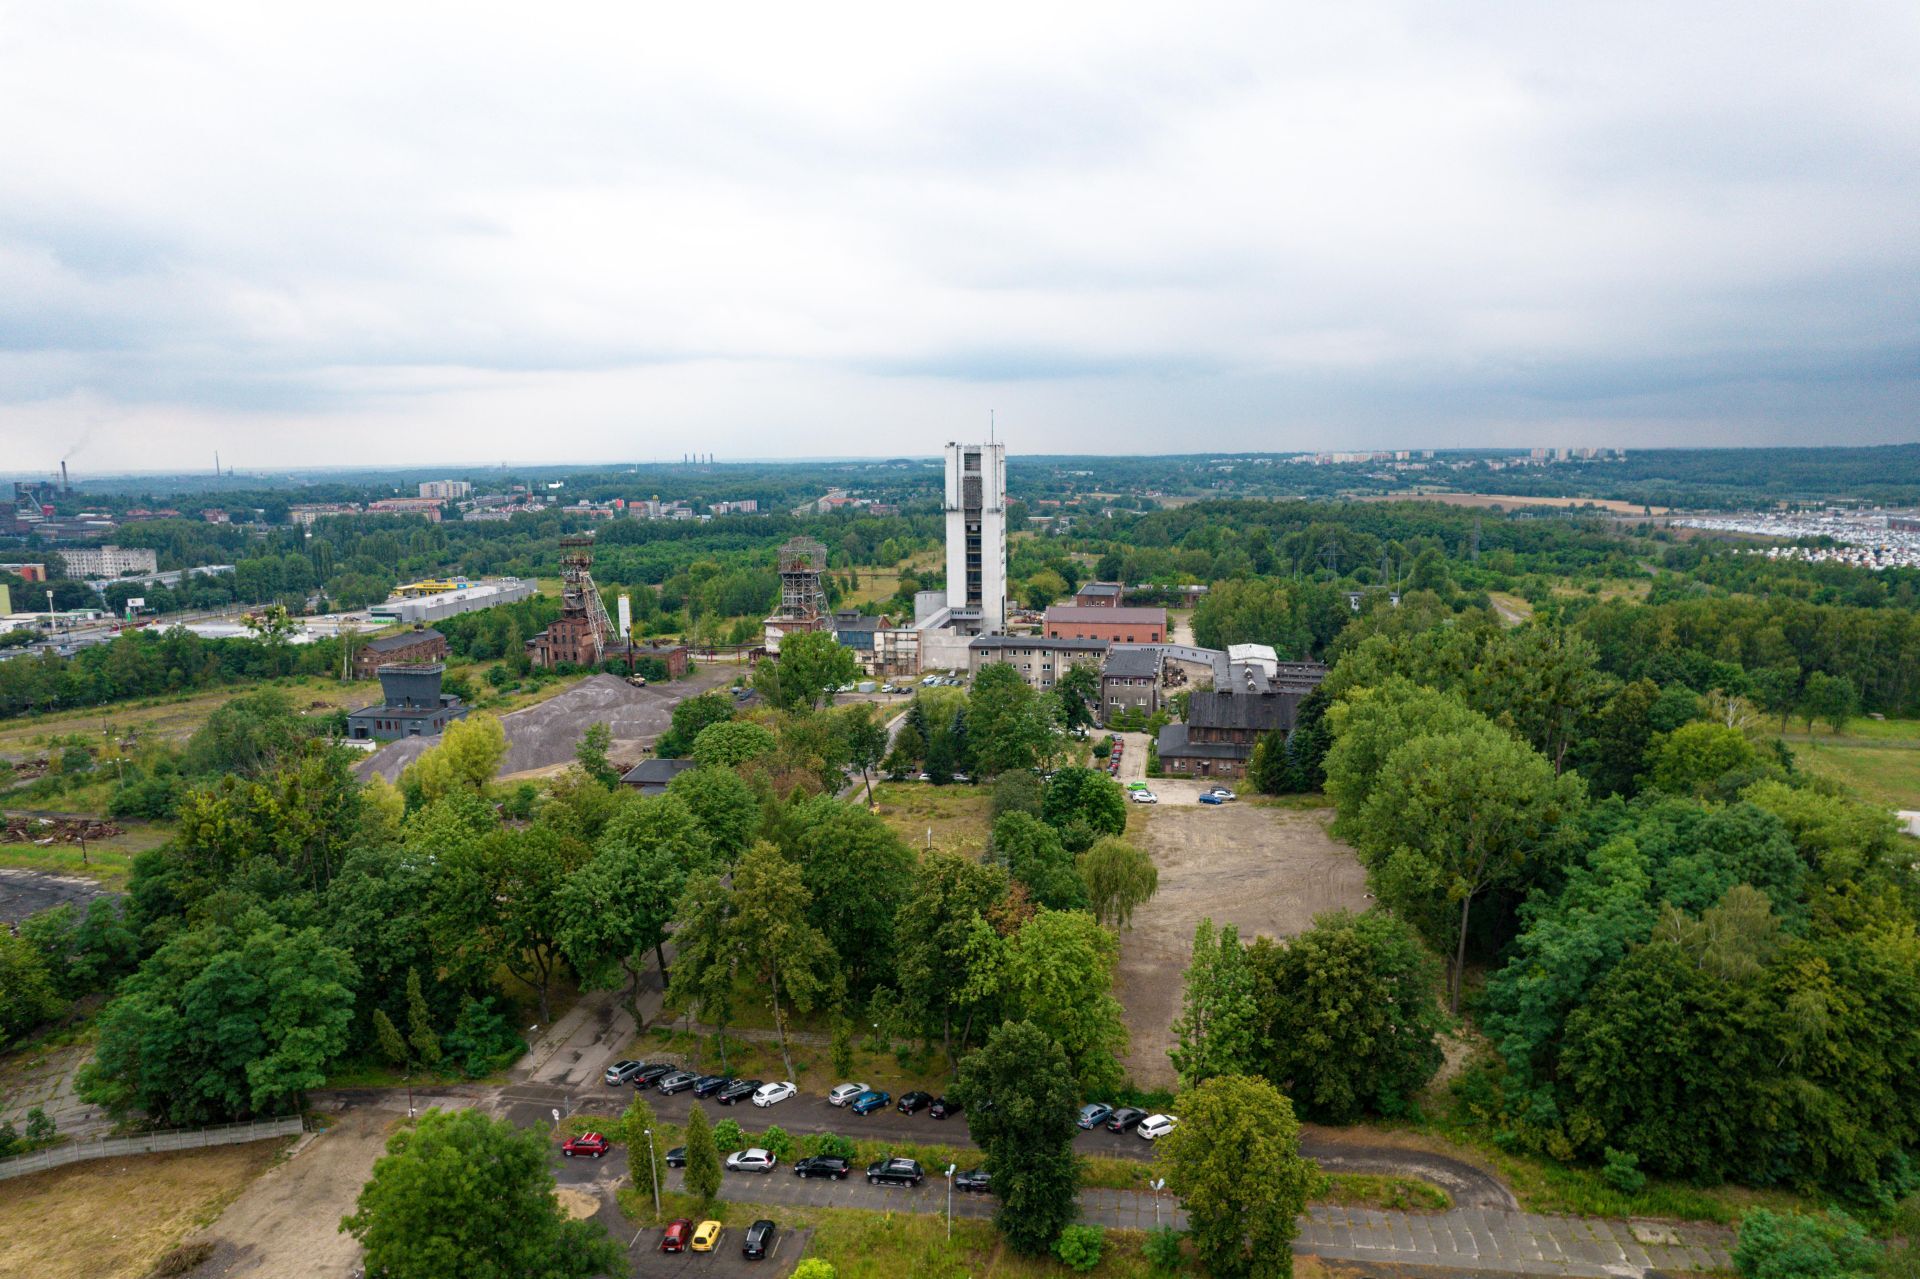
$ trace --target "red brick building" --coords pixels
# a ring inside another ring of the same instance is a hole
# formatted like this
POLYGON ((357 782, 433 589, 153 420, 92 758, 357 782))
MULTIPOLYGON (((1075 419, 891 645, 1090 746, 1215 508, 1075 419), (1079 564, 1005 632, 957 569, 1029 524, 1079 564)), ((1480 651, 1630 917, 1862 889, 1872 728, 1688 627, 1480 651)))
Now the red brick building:
POLYGON ((1166 610, 1159 607, 1090 607, 1071 605, 1051 607, 1046 611, 1043 632, 1049 639, 1093 639, 1126 644, 1148 644, 1165 642, 1167 635, 1166 610))
POLYGON ((372 678, 381 666, 393 664, 420 664, 444 661, 449 654, 448 642, 442 633, 432 629, 416 629, 370 640, 353 652, 353 669, 356 678, 372 678))

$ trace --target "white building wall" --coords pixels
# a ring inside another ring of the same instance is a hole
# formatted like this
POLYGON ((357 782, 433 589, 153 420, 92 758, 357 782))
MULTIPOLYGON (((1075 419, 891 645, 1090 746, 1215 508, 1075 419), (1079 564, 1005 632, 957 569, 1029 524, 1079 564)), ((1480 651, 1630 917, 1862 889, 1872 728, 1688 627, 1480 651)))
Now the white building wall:
POLYGON ((945 496, 947 555, 947 597, 949 608, 978 610, 982 634, 1005 632, 1007 572, 1005 513, 1005 444, 950 444, 946 446, 945 496), (981 554, 979 597, 971 597, 967 588, 966 541, 969 520, 978 520, 981 554), (969 458, 976 458, 980 480, 980 506, 976 511, 965 508, 965 478, 976 473, 967 467, 969 458))

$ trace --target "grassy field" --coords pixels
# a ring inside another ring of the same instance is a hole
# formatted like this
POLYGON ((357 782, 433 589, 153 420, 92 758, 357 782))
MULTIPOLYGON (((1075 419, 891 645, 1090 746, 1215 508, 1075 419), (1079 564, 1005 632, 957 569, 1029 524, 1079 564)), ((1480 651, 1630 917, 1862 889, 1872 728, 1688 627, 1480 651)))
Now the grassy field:
POLYGON ((235 697, 265 686, 281 688, 300 707, 319 713, 366 704, 375 685, 365 681, 346 684, 324 677, 303 677, 244 684, 169 697, 144 699, 87 709, 19 717, 0 723, 0 753, 15 758, 39 755, 54 738, 78 734, 96 743, 135 731, 140 739, 183 743, 214 709, 235 697))
POLYGON ((1795 731, 1785 735, 1799 766, 1814 774, 1841 783, 1864 800, 1903 810, 1920 809, 1920 721, 1859 719, 1849 724, 1845 733, 1836 735, 1821 727, 1811 734, 1795 731))
POLYGON ((0 1200, 0 1274, 49 1279, 137 1279, 191 1230, 210 1221, 252 1181, 274 1163, 288 1142, 278 1140, 201 1150, 85 1162, 8 1181, 0 1200))
POLYGON ((879 815, 915 848, 927 848, 930 835, 932 847, 946 851, 979 853, 984 851, 989 830, 990 796, 985 786, 957 785, 938 787, 925 783, 885 783, 875 786, 875 799, 879 815))
MULTIPOLYGON (((158 846, 172 835, 170 823, 150 823, 132 826, 122 835, 106 841, 88 841, 84 855, 79 845, 59 844, 40 846, 29 844, 0 844, 0 866, 88 876, 109 887, 121 887, 130 875, 134 857, 140 852, 158 846)), ((64 795, 59 802, 66 803, 69 797, 64 795)))

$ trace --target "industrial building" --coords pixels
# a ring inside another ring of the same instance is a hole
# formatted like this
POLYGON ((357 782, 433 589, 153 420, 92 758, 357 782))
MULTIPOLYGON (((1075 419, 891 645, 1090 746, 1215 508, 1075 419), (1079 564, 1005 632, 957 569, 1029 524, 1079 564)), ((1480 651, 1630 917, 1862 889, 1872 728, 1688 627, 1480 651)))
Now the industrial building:
POLYGON ((388 741, 411 736, 439 736, 452 721, 466 717, 468 710, 457 696, 442 692, 444 665, 438 662, 411 664, 388 664, 377 670, 384 696, 383 702, 349 713, 348 734, 354 740, 388 741))
POLYGON ((1155 743, 1161 771, 1176 776, 1242 777, 1259 739, 1273 732, 1292 734, 1299 705, 1318 683, 1327 668, 1315 663, 1283 663, 1298 670, 1269 677, 1259 662, 1234 663, 1227 688, 1193 692, 1188 701, 1186 722, 1163 726, 1155 743), (1274 686, 1283 680, 1291 683, 1285 692, 1274 686))
POLYGON ((1048 638, 1099 639, 1114 643, 1155 644, 1163 642, 1167 635, 1166 609, 1158 607, 1142 607, 1055 605, 1046 611, 1043 629, 1048 638))
POLYGON ((1108 647, 1107 641, 1088 639, 1053 639, 1030 636, 985 635, 972 638, 967 645, 969 672, 976 674, 987 666, 997 664, 1011 665, 1031 687, 1042 691, 1050 689, 1072 666, 1083 663, 1099 669, 1108 647))
POLYGON ((1085 608, 1115 608, 1124 604, 1124 593, 1122 585, 1116 582, 1091 581, 1082 585, 1075 594, 1072 602, 1074 606, 1085 608))
POLYGON ((425 664, 442 661, 449 655, 449 643, 441 632, 431 629, 416 629, 368 640, 354 652, 352 665, 355 678, 372 678, 382 666, 393 664, 425 664))
POLYGON ((589 667, 599 667, 615 640, 614 629, 590 570, 593 538, 589 535, 561 537, 562 614, 555 622, 527 642, 528 657, 535 667, 548 669, 565 664, 589 667))
POLYGON ((831 629, 824 578, 828 560, 827 548, 816 539, 798 535, 779 549, 778 561, 781 595, 778 611, 764 620, 764 646, 770 654, 779 654, 781 640, 785 635, 831 629))
POLYGON ((157 553, 151 548, 123 548, 111 545, 91 547, 70 547, 59 552, 68 576, 74 578, 116 579, 131 574, 152 574, 157 572, 157 553))
POLYGON ((664 794, 674 778, 681 773, 696 767, 696 761, 689 759, 667 759, 657 758, 642 761, 620 778, 622 784, 633 788, 643 796, 664 794))
POLYGON ((370 615, 377 621, 414 625, 429 624, 468 612, 530 598, 535 594, 534 584, 524 579, 507 578, 467 584, 453 589, 406 597, 391 598, 369 609, 370 615))
POLYGON ((971 624, 975 634, 995 634, 1005 630, 1007 585, 1005 445, 997 442, 966 445, 950 442, 946 446, 945 485, 947 605, 961 625, 971 624))
POLYGON ((1222 651, 1177 644, 1115 645, 1111 648, 1102 670, 1102 705, 1108 717, 1137 709, 1150 716, 1163 708, 1169 695, 1185 690, 1202 690, 1227 686, 1229 671, 1228 655, 1222 651))

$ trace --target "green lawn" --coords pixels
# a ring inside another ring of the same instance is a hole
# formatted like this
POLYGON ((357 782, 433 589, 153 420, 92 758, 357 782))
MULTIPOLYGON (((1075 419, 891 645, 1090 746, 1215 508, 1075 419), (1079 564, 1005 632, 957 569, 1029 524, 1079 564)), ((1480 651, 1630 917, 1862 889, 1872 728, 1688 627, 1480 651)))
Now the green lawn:
POLYGON ((961 785, 938 786, 915 782, 877 784, 874 793, 878 814, 910 844, 919 849, 931 846, 942 851, 979 853, 984 851, 990 828, 990 792, 985 786, 961 785))
POLYGON ((1821 727, 1812 734, 1792 732, 1785 737, 1795 754, 1797 764, 1813 774, 1839 782, 1865 800, 1904 810, 1920 809, 1920 720, 1860 720, 1850 723, 1845 733, 1836 735, 1821 727))
POLYGON ((84 854, 77 844, 57 844, 42 846, 31 844, 0 844, 0 866, 88 876, 109 887, 120 888, 130 875, 134 857, 140 852, 158 846, 172 835, 170 823, 152 823, 132 826, 122 835, 106 841, 89 841, 84 854))

